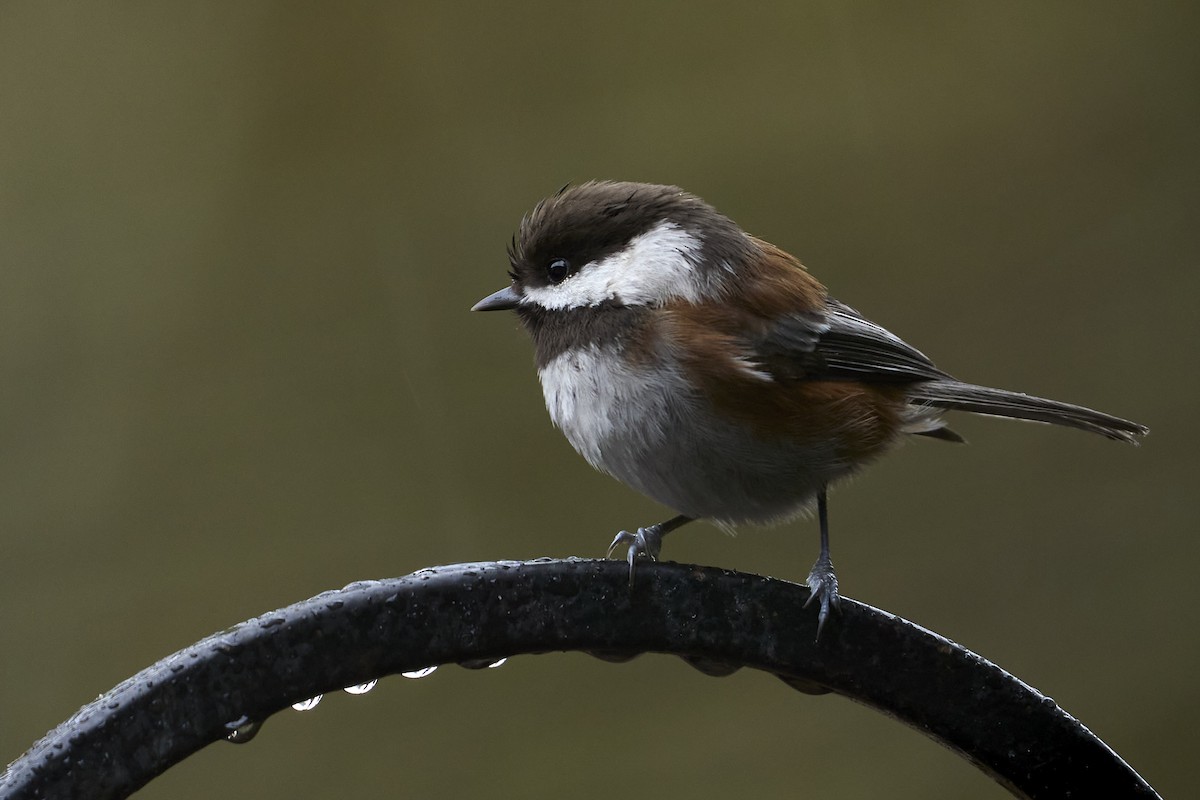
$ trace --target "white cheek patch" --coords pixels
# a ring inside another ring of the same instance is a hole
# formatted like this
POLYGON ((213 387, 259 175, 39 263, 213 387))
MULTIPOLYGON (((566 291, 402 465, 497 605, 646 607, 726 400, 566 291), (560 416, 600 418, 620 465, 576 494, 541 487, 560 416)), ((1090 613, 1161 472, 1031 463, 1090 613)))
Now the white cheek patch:
POLYGON ((651 305, 673 299, 682 299, 695 302, 702 298, 703 282, 694 265, 701 251, 701 241, 675 223, 666 221, 632 239, 622 250, 603 259, 583 266, 576 274, 557 285, 525 289, 521 302, 555 310, 594 306, 608 300, 618 300, 627 305, 651 305))

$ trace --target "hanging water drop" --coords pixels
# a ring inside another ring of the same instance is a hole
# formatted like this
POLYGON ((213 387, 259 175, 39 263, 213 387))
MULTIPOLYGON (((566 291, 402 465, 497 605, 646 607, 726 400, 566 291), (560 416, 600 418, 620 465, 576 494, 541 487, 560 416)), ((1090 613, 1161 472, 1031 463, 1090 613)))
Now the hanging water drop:
POLYGON ((349 694, 354 695, 360 695, 365 694, 372 690, 376 685, 378 681, 376 678, 367 682, 351 686, 345 687, 344 691, 349 694))
POLYGON ((225 728, 230 732, 224 737, 226 741, 236 744, 244 744, 254 738, 262 727, 263 721, 253 720, 244 715, 238 719, 226 724, 225 728))
POLYGON ((402 672, 401 675, 406 678, 415 679, 423 678, 428 676, 438 669, 436 665, 435 665, 410 671, 402 672))
POLYGON ((506 656, 498 659, 494 658, 487 658, 469 659, 458 662, 458 665, 466 669, 475 670, 492 669, 503 665, 508 660, 506 656))
POLYGON ((293 704, 292 708, 297 711, 309 711, 315 708, 319 704, 323 697, 324 696, 319 694, 315 696, 303 701, 293 704))

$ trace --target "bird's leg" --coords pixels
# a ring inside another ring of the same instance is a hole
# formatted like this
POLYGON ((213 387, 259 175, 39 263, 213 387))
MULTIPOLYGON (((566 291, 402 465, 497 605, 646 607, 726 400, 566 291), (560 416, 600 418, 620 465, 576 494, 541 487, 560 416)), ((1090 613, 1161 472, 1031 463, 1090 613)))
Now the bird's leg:
POLYGON ((611 558, 620 546, 628 544, 627 559, 630 569, 629 574, 630 587, 633 585, 636 560, 641 557, 656 561, 661 550, 662 539, 666 534, 693 520, 682 514, 663 522, 639 529, 636 534, 623 530, 617 534, 608 549, 606 557, 611 558))
POLYGON ((818 515, 820 530, 820 553, 810 572, 806 582, 811 592, 809 600, 805 603, 806 607, 815 601, 819 602, 817 639, 819 640, 831 610, 840 613, 840 597, 838 593, 838 582, 830 556, 826 490, 823 486, 818 495, 818 515))

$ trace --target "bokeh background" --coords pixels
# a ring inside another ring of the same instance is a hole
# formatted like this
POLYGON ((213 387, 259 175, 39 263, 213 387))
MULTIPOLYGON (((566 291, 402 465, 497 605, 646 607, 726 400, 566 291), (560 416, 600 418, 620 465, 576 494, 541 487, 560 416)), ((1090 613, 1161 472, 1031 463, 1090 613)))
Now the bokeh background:
MULTIPOLYGON (((11 4, 0 9, 0 764, 83 704, 149 663, 222 627, 348 582, 466 560, 600 554, 615 530, 660 519, 665 510, 591 470, 547 422, 526 339, 512 316, 467 314, 470 304, 506 282, 504 245, 524 210, 566 182, 602 177, 677 183, 707 198, 749 230, 798 254, 836 293, 967 379, 1084 403, 1150 424, 1154 433, 1139 450, 1069 431, 976 418, 955 420, 971 447, 915 441, 833 496, 834 553, 846 593, 915 620, 973 648, 1059 700, 1169 797, 1193 788, 1200 646, 1196 472, 1200 255, 1200 5, 1185 3, 414 4, 410 3, 11 4)), ((568 654, 518 658, 485 674, 447 668, 420 682, 390 677, 366 697, 331 696, 310 714, 278 714, 249 746, 213 745, 145 788, 143 798, 388 796, 435 797, 1008 796, 965 762, 896 722, 840 698, 801 696, 763 673, 712 680, 665 656, 614 665, 568 654)), ((672 536, 667 557, 803 580, 816 549, 811 523, 729 537, 706 525, 672 536)))

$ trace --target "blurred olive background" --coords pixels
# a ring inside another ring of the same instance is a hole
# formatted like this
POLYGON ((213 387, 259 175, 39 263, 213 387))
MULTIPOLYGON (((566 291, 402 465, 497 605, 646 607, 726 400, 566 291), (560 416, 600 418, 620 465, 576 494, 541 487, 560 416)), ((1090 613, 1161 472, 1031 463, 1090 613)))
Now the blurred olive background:
MULTIPOLYGON (((465 560, 601 554, 616 529, 658 520, 668 512, 588 468, 550 425, 516 318, 466 313, 472 302, 506 283, 504 245, 524 210, 566 182, 603 177, 677 183, 705 197, 749 230, 796 253, 841 297, 967 379, 1088 404, 1150 424, 1154 433, 1140 450, 1070 431, 977 418, 955 420, 971 447, 915 441, 833 496, 833 543, 844 591, 957 639, 1058 699, 1168 796, 1194 784, 1194 728, 1200 710, 1195 467, 1200 213, 1200 6, 1182 3, 779 4, 100 4, 5 3, 0 19, 0 762, 7 762, 85 702, 157 659, 227 625, 348 582, 465 560)), ((1004 797, 1006 793, 959 758, 899 724, 838 697, 806 697, 757 672, 712 680, 665 656, 615 666, 571 654, 518 658, 483 674, 448 667, 421 682, 388 677, 367 697, 330 696, 311 714, 280 713, 250 746, 211 746, 144 789, 145 798, 386 796, 657 797, 785 796, 1004 797)), ((671 538, 667 557, 803 580, 817 547, 811 523, 729 537, 703 524, 671 538)))

